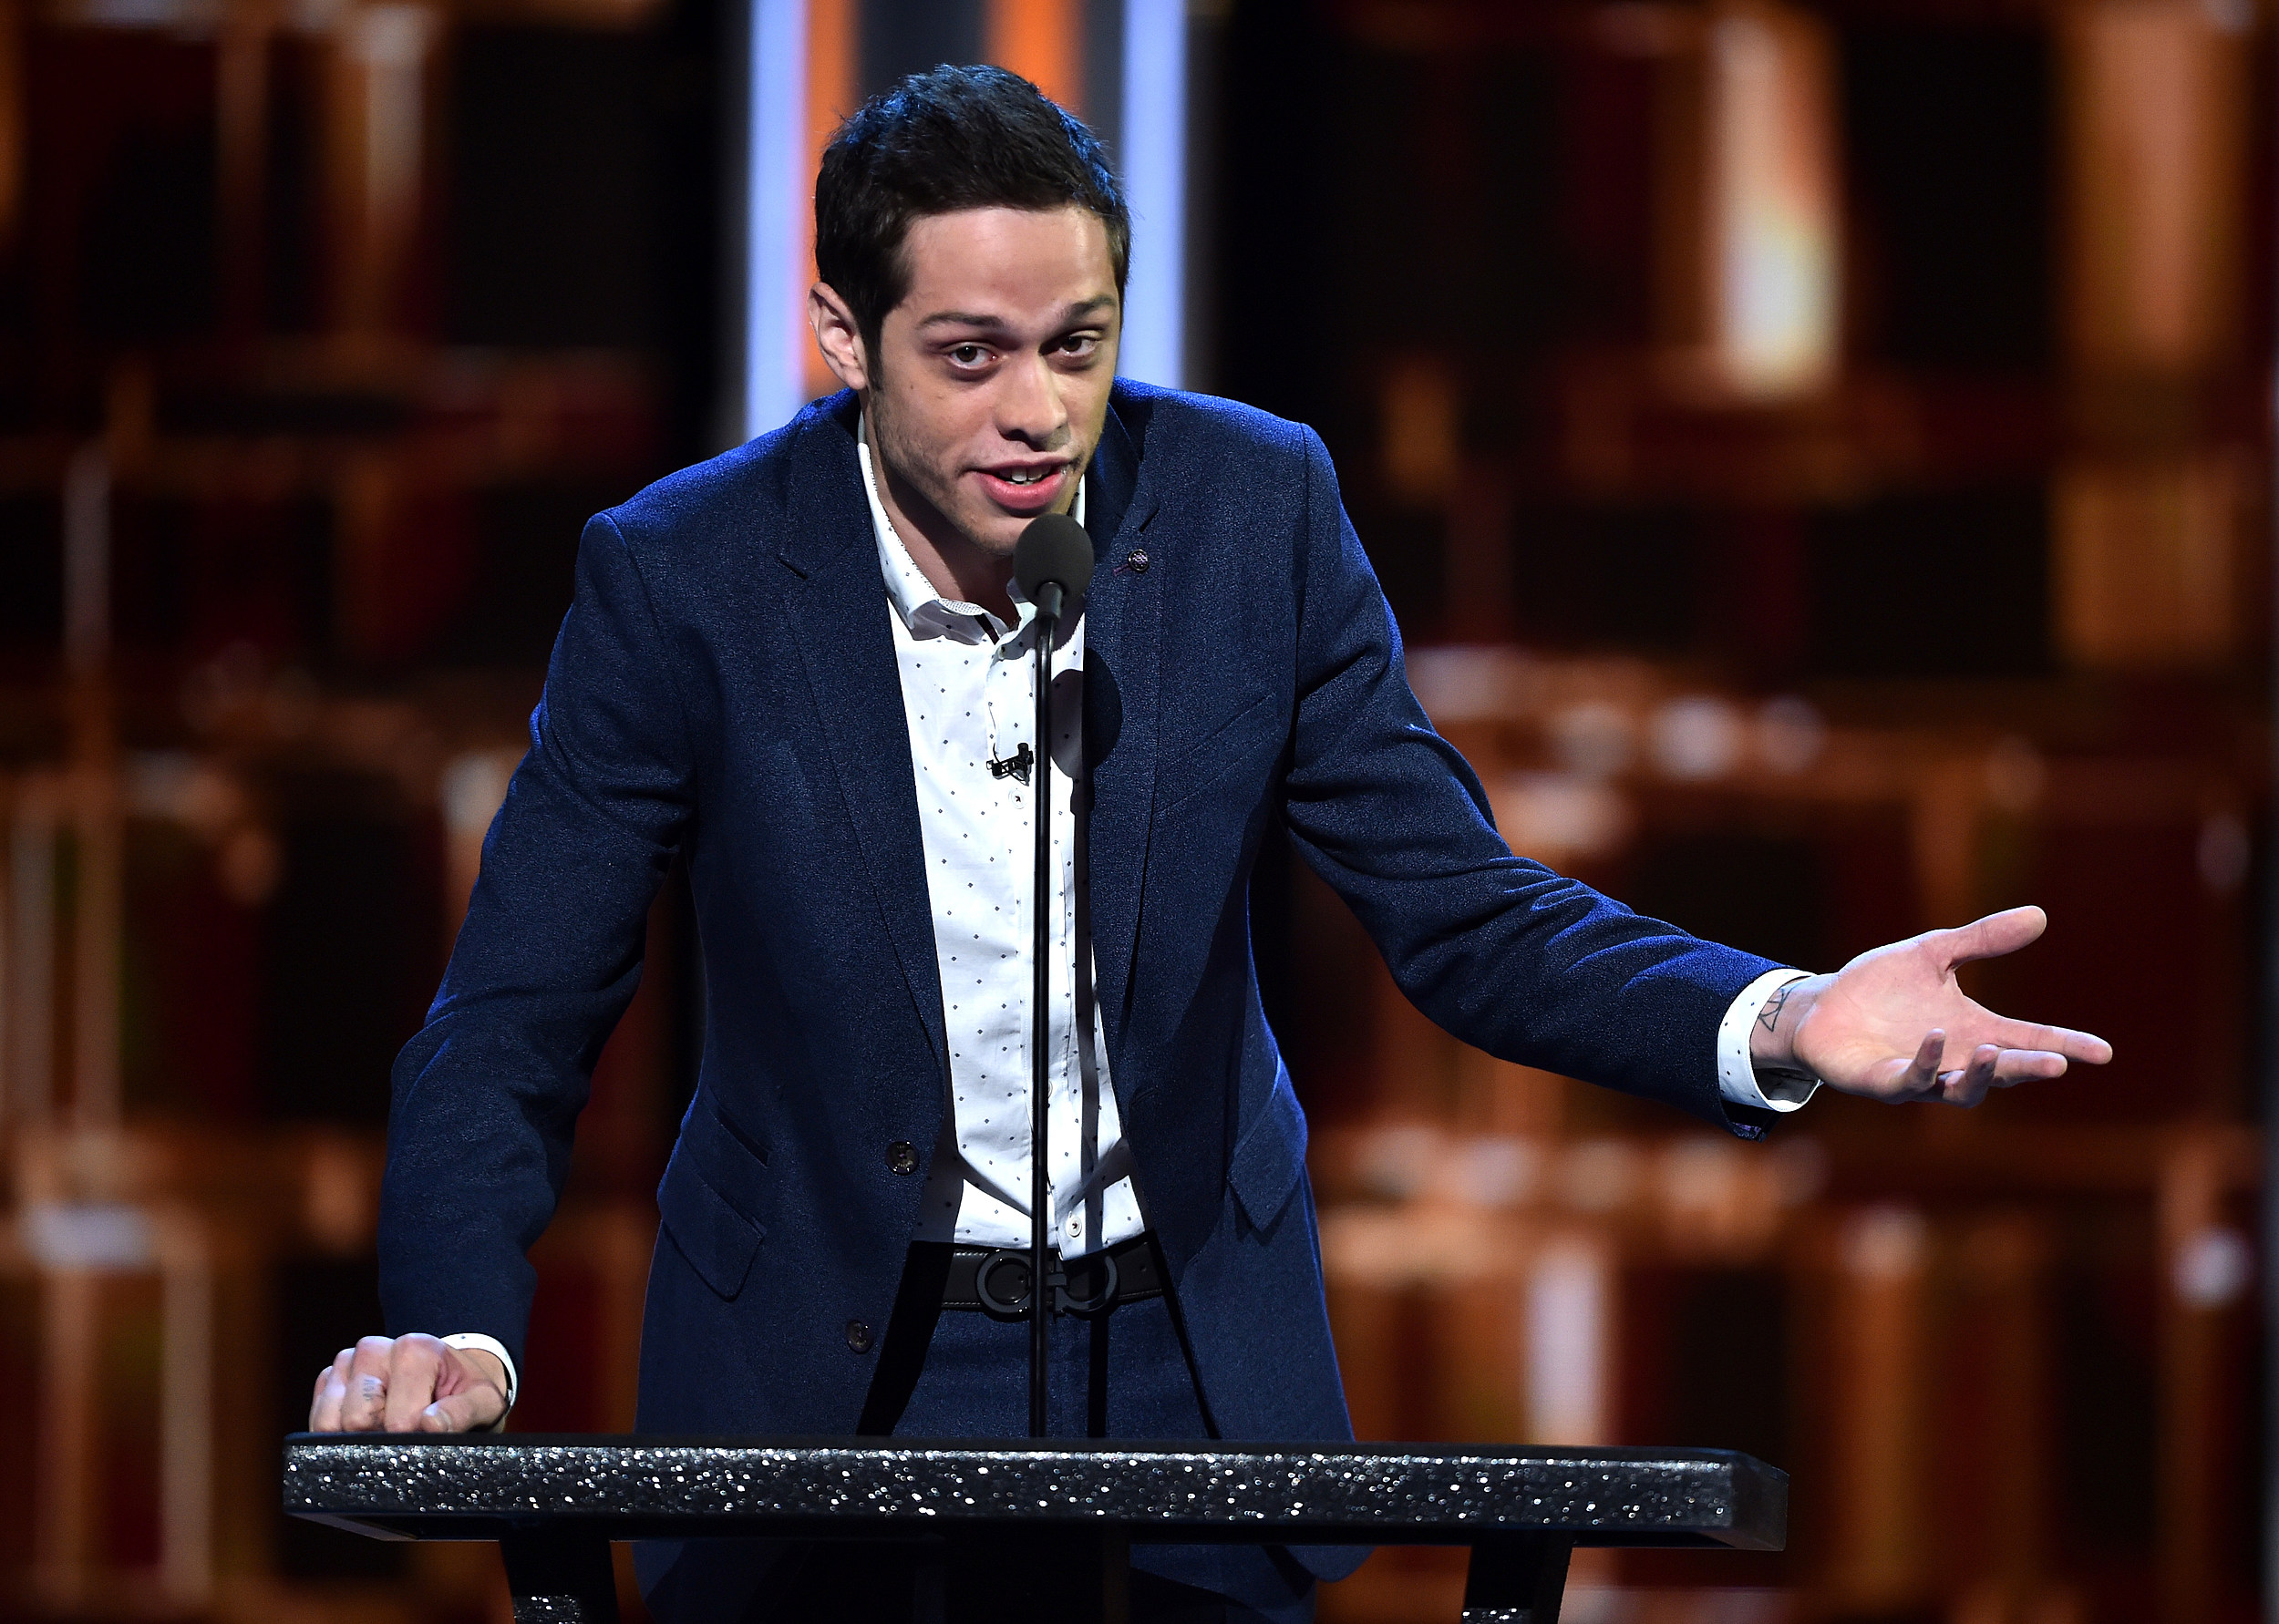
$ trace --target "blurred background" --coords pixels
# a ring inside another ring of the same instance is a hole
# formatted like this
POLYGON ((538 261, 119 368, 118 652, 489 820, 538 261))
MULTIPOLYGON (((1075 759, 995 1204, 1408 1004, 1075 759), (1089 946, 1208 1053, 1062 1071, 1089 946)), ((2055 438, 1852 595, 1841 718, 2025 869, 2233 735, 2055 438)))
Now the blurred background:
MULTIPOLYGON (((2115 1064, 1960 1113, 1819 1097, 1759 1145, 1458 1046, 1407 1007, 1342 905, 1275 848, 1253 899, 1270 1005, 1311 1117, 1334 1320, 1364 1437, 1734 1446, 1793 1474, 1793 1543, 1784 1555, 1581 1554, 1566 1617, 1579 1624, 2181 1624, 2260 1617, 2264 1409, 2257 1230, 2272 644, 2273 20, 2262 0, 0 0, 0 1613, 31 1619, 503 1620, 490 1548, 379 1544, 279 1518, 275 1450, 333 1351, 378 1325, 372 1240, 390 1059, 422 1018, 535 698, 585 515, 782 418, 823 384, 799 327, 813 159, 840 113, 910 67, 988 58, 1026 72, 1109 138, 1140 214, 1126 371, 1238 397, 1317 427, 1409 641, 1419 694, 1482 772, 1513 845, 1686 926, 1807 967, 2026 899, 2051 910, 2046 942, 1977 979, 1990 1001, 2111 1036, 2115 1064)), ((700 961, 678 881, 657 902, 644 989, 605 1054, 541 1276, 519 1430, 628 1428, 655 1186, 691 1081, 700 961)), ((1330 1623, 1454 1618, 1461 1575, 1444 1554, 1390 1552, 1324 1597, 1330 1623)))

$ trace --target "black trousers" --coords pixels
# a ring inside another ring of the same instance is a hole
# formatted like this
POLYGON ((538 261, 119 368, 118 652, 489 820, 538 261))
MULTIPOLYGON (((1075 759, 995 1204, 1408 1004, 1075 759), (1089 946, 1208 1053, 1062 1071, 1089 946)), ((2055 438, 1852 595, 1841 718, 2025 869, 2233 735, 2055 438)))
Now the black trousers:
MULTIPOLYGON (((940 1558, 916 1547, 860 1542, 768 1543, 695 1541, 649 1593, 652 1612, 676 1624, 831 1619, 833 1624, 909 1624, 915 1619, 964 1624, 956 1609, 942 1614, 940 1558)), ((1020 1439, 1027 1435, 1027 1321, 941 1307, 941 1272, 947 1249, 913 1249, 859 1428, 866 1434, 908 1438, 1020 1439)), ((1198 1442, 1213 1435, 1168 1302, 1159 1298, 1119 1303, 1092 1318, 1060 1317, 1052 1321, 1047 1389, 1049 1431, 1056 1437, 1198 1442)), ((1306 1624, 1314 1613, 1312 1576, 1278 1548, 1249 1546, 1132 1546, 1131 1617, 1152 1624, 1306 1624)), ((1006 1612, 984 1606, 971 1617, 997 1624, 1006 1612)))

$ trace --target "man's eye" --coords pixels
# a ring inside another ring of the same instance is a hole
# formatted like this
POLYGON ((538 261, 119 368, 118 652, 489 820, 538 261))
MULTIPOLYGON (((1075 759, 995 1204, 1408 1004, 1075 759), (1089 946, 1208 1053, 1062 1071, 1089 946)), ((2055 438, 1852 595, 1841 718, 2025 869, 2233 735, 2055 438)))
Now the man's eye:
POLYGON ((1098 340, 1093 335, 1072 335, 1060 341, 1059 348, 1064 354, 1076 356, 1090 355, 1097 347, 1098 340))
POLYGON ((972 366, 979 365, 987 355, 984 347, 975 344, 964 344, 953 347, 948 353, 954 365, 962 366, 972 366))

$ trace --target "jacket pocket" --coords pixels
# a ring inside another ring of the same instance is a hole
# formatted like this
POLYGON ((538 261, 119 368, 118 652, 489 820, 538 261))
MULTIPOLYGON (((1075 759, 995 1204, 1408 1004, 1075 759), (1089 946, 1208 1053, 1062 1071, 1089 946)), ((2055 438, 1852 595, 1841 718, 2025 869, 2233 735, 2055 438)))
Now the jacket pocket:
POLYGON ((1288 1204, 1302 1172, 1308 1138, 1307 1124, 1285 1067, 1278 1062, 1274 1084, 1268 1101, 1237 1144, 1230 1165, 1229 1182, 1244 1217, 1253 1229, 1266 1229, 1288 1204))
POLYGON ((664 1227, 696 1272, 716 1293, 727 1300, 739 1293, 764 1234, 760 1227, 737 1211, 676 1153, 658 1187, 657 1200, 664 1227))
POLYGON ((1274 729, 1276 715, 1268 695, 1261 694, 1197 745, 1187 749, 1160 770, 1159 780, 1164 786, 1157 815, 1162 817, 1199 797, 1253 756, 1262 745, 1276 738, 1274 729))
POLYGON ((737 1209, 698 1167, 699 1147, 691 1143, 700 1131, 693 1119, 677 1142, 656 1194, 663 1226, 706 1284, 726 1300, 739 1293, 765 1233, 764 1227, 737 1209))

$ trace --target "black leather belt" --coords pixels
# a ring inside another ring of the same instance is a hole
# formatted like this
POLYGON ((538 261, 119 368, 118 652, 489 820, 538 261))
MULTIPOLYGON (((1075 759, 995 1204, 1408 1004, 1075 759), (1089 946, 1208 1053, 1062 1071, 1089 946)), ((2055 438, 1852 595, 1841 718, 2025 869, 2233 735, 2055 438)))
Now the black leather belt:
MULTIPOLYGON (((1163 1273, 1151 1235, 1144 1233, 1100 1251, 1064 1260, 1057 1252, 1047 1254, 1047 1283, 1055 1313, 1086 1315, 1103 1311, 1117 1303, 1164 1295, 1163 1273)), ((944 1308, 985 1311, 999 1317, 1026 1317, 1029 1300, 1031 1264, 1027 1249, 994 1249, 919 1242, 913 1249, 936 1249, 948 1254, 942 1300, 944 1308)))

